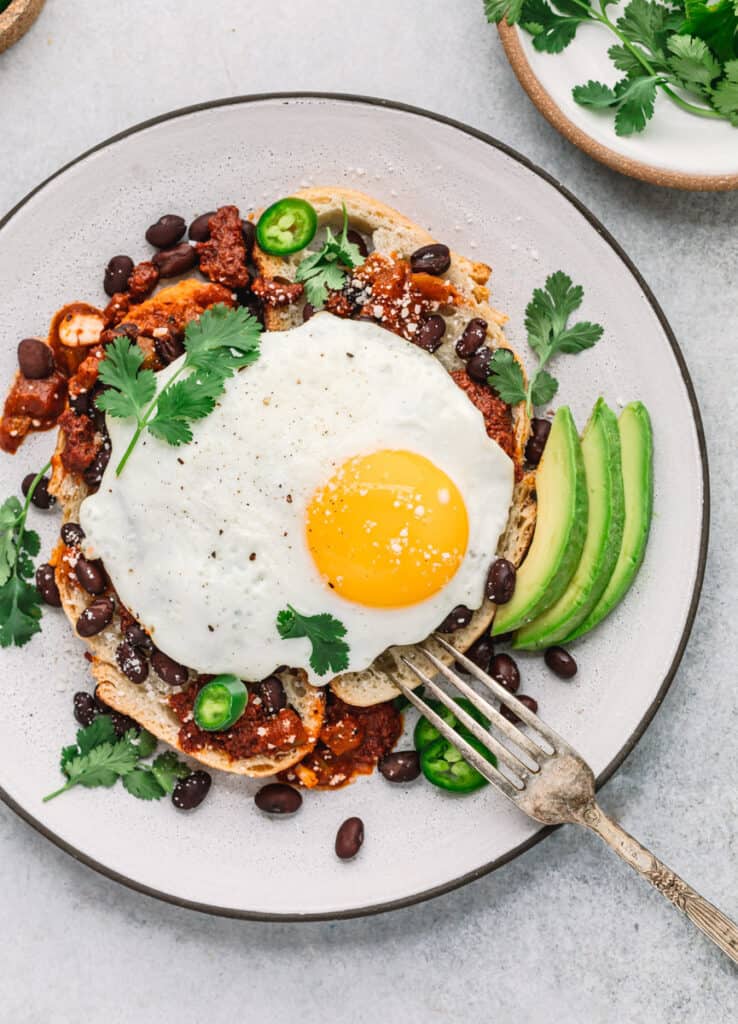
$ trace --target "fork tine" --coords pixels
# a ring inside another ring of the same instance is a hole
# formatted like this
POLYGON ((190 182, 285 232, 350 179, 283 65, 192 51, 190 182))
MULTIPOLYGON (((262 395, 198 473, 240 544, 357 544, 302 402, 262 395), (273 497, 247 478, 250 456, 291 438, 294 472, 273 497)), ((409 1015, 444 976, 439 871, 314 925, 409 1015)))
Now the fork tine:
MULTIPOLYGON (((420 698, 403 682, 393 677, 393 683, 413 706, 436 727, 441 735, 459 750, 467 761, 484 777, 493 784, 509 799, 514 802, 522 789, 517 787, 492 764, 481 755, 465 740, 450 728, 437 713, 420 698)), ((422 681, 428 678, 411 664, 411 668, 422 681)))
POLYGON ((555 731, 521 703, 507 690, 488 674, 484 672, 462 653, 458 651, 440 635, 434 634, 433 639, 441 645, 460 664, 472 675, 487 686, 500 701, 508 706, 521 720, 534 729, 548 742, 555 752, 571 749, 564 739, 558 735, 555 731))
MULTIPOLYGON (((425 687, 466 726, 473 735, 488 748, 523 782, 528 782, 531 773, 539 770, 537 765, 533 768, 524 762, 508 749, 493 735, 476 721, 448 694, 439 687, 431 678, 424 675, 407 658, 401 658, 415 673, 420 678, 422 676, 425 687)), ((473 703, 484 715, 496 714, 496 710, 489 705, 475 694, 480 703, 473 703)))
MULTIPOLYGON (((426 658, 483 713, 489 718, 492 724, 512 742, 525 751, 538 763, 542 756, 548 756, 548 752, 504 717, 498 710, 491 705, 453 671, 428 650, 423 647, 421 649, 426 658)), ((512 696, 508 691, 504 691, 508 698, 512 696)), ((516 713, 518 707, 513 707, 516 713)))

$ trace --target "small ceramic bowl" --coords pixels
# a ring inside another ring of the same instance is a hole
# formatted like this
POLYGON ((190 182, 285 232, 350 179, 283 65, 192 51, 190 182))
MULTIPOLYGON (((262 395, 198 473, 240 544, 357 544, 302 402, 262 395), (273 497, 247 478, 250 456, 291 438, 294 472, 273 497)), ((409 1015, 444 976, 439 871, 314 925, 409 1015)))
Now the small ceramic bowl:
POLYGON ((10 47, 22 37, 32 25, 40 13, 46 0, 11 0, 10 4, 0 15, 0 52, 10 47))

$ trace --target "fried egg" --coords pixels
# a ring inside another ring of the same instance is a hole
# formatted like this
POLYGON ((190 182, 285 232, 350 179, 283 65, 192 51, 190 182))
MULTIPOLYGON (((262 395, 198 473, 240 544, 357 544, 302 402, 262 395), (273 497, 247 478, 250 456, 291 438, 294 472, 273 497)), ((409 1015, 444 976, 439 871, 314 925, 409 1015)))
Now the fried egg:
MULTIPOLYGON (((513 462, 486 433, 482 416, 435 357, 372 323, 343 320, 323 312, 291 331, 263 333, 259 360, 230 379, 213 413, 193 425, 194 441, 176 448, 144 433, 119 477, 114 471, 132 436, 134 423, 108 417, 112 455, 98 492, 84 500, 80 514, 88 556, 101 558, 119 596, 165 654, 201 673, 232 673, 246 680, 260 680, 282 664, 305 669, 312 683, 327 682, 310 667, 311 644, 307 638, 280 638, 276 615, 289 605, 305 616, 328 612, 346 626, 350 672, 365 669, 389 646, 422 641, 457 604, 474 609, 482 605, 487 572, 508 517, 514 478, 513 462)), ((179 359, 156 376, 159 389, 180 366, 179 359)))

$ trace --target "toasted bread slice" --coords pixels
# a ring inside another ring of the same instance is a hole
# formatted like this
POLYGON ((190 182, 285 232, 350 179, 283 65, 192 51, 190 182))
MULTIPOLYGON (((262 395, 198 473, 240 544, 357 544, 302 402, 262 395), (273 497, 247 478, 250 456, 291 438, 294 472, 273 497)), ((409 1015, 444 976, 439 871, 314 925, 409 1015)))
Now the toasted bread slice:
MULTIPOLYGON (((130 717, 161 740, 180 750, 179 733, 181 723, 168 705, 167 698, 178 690, 162 683, 152 670, 143 684, 133 684, 120 670, 116 661, 116 648, 124 640, 120 616, 116 610, 113 620, 102 632, 84 640, 92 657, 92 673, 98 684, 98 694, 105 703, 115 710, 130 717)), ((315 745, 323 722, 325 701, 324 690, 308 684, 306 674, 298 670, 285 670, 279 673, 288 703, 299 715, 308 737, 308 741, 285 752, 234 759, 217 749, 205 749, 187 754, 196 760, 212 768, 243 775, 258 777, 273 775, 299 762, 315 745)), ((126 321, 141 324, 157 324, 161 318, 167 322, 184 323, 199 311, 229 295, 227 291, 192 279, 164 289, 135 308, 126 321)), ((51 492, 55 494, 62 506, 64 522, 79 522, 79 508, 90 489, 81 477, 66 470, 61 459, 65 441, 65 434, 60 430, 52 465, 51 492)), ((77 585, 71 565, 64 564, 66 547, 61 543, 53 553, 52 559, 63 608, 73 628, 83 611, 94 599, 77 585)), ((95 308, 84 306, 84 317, 94 319, 95 308)))
MULTIPOLYGON (((372 249, 388 256, 407 258, 417 249, 438 240, 388 205, 357 191, 338 187, 305 188, 293 194, 310 202, 317 211, 319 226, 341 227, 345 205, 350 225, 369 239, 372 249)), ((440 309, 447 325, 443 343, 435 354, 449 371, 463 369, 464 364, 456 355, 454 345, 469 319, 480 316, 488 323, 487 342, 491 348, 506 347, 519 360, 506 339, 502 327, 508 317, 489 306, 487 284, 491 271, 488 266, 452 252, 450 268, 444 276, 464 298, 455 310, 440 309)), ((418 685, 417 678, 400 659, 417 652, 417 647, 391 647, 365 671, 343 674, 330 682, 333 692, 349 704, 367 706, 394 698, 399 693, 392 680, 399 679, 410 688, 418 685)), ((516 485, 507 527, 500 540, 497 553, 518 566, 527 552, 535 527, 536 509, 534 472, 522 474, 516 485)), ((255 246, 254 260, 261 275, 267 278, 279 277, 294 281, 298 265, 305 253, 282 257, 267 254, 255 246)), ((475 613, 469 625, 451 634, 448 639, 462 652, 491 627, 495 605, 486 600, 475 613)), ((302 303, 282 307, 266 307, 265 322, 268 330, 284 330, 302 323, 302 303)), ((514 460, 519 468, 523 466, 523 454, 531 427, 523 402, 512 409, 515 440, 514 460)), ((434 641, 429 641, 430 648, 448 664, 451 660, 434 641)))

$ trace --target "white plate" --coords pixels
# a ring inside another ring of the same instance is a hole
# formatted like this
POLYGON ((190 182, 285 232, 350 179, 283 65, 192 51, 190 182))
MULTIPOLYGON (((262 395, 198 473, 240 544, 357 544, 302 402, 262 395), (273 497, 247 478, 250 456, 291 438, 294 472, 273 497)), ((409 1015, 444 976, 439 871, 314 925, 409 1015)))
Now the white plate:
MULTIPOLYGON (((509 61, 530 98, 549 121, 572 142, 592 157, 625 174, 657 184, 692 190, 726 190, 738 188, 738 130, 727 122, 702 118, 682 110, 659 90, 654 113, 644 132, 621 138, 615 134, 613 115, 609 112, 586 109, 572 99, 572 88, 593 79, 612 85, 622 76, 607 57, 607 50, 617 40, 603 25, 587 24, 578 27, 576 37, 562 53, 554 54, 537 51, 532 44, 532 37, 525 30, 501 24, 499 31, 509 61)), ((608 8, 609 17, 616 20, 625 4, 608 8)))
MULTIPOLYGON (((75 161, 29 196, 0 224, 0 287, 4 335, 0 379, 8 381, 14 369, 14 339, 44 331, 55 309, 74 298, 102 304, 101 271, 110 255, 124 251, 143 259, 145 227, 165 211, 189 216, 232 201, 245 211, 308 184, 338 183, 363 189, 396 206, 458 250, 493 263, 493 302, 511 313, 509 337, 527 357, 521 318, 533 287, 559 267, 585 286, 584 316, 605 324, 605 337, 592 352, 558 362, 562 401, 570 403, 580 425, 600 392, 616 405, 641 398, 652 412, 656 443, 656 512, 645 564, 625 603, 596 634, 578 646, 579 675, 567 684, 550 675, 539 657, 521 659, 525 691, 538 697, 543 715, 584 754, 602 779, 615 769, 646 727, 677 667, 695 611, 706 549, 706 463, 698 410, 685 367, 665 320, 638 274, 601 225, 549 177, 491 139, 423 112, 354 98, 278 96, 237 100, 181 111, 131 130, 75 161)), ((216 777, 209 799, 191 816, 176 811, 169 802, 142 804, 121 790, 75 790, 44 806, 40 798, 59 784, 58 750, 74 736, 71 693, 90 684, 81 648, 59 612, 45 615, 43 634, 24 649, 3 651, 0 786, 5 800, 49 838, 98 870, 161 898, 215 912, 245 916, 335 916, 367 912, 423 898, 478 876, 528 847, 542 832, 489 788, 469 798, 449 797, 420 781, 407 788, 390 786, 379 776, 368 777, 337 793, 308 794, 300 814, 288 821, 262 817, 250 798, 256 785, 231 776, 216 777), (360 856, 352 863, 337 862, 332 849, 336 827, 354 813, 364 818, 367 838, 360 856)), ((15 458, 0 459, 1 494, 16 492, 24 473, 46 461, 53 437, 34 437, 15 458)), ((33 512, 48 551, 59 523, 56 514, 33 512)))

